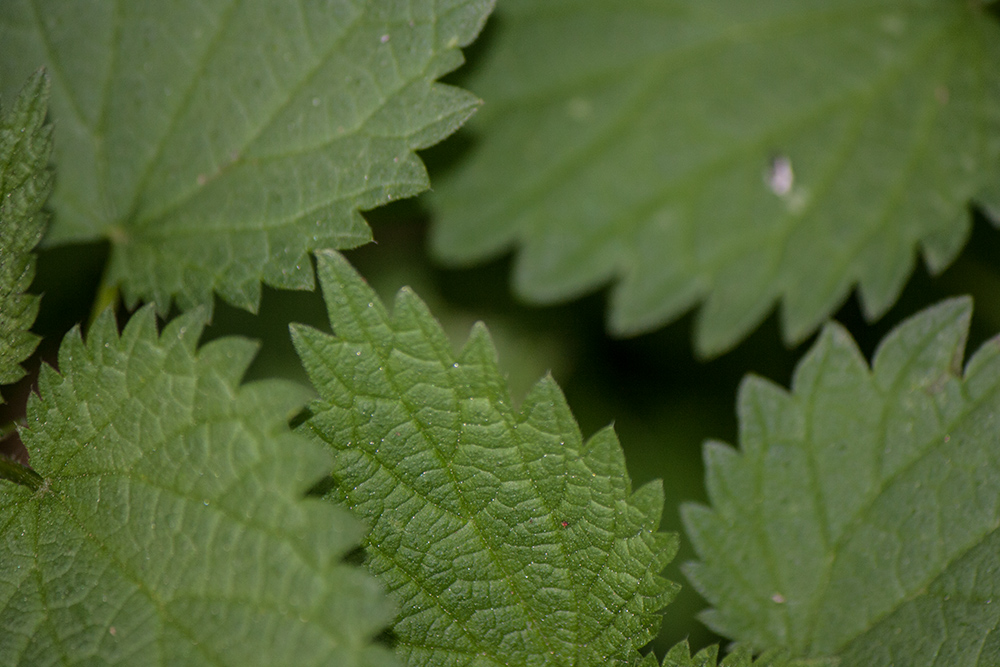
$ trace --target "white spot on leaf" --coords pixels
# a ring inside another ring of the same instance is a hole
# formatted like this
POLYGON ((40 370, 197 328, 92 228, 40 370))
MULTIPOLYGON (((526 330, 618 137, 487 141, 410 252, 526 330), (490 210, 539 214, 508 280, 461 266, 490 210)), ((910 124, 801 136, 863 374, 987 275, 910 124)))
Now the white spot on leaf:
POLYGON ((772 191, 778 196, 783 197, 787 195, 791 192, 794 185, 794 174, 791 162, 787 156, 781 155, 777 155, 772 157, 767 179, 768 185, 772 191))

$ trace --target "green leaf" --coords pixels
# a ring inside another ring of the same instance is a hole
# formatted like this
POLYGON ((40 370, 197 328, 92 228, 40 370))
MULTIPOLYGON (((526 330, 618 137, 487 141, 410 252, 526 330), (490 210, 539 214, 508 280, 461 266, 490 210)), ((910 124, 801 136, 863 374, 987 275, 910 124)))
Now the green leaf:
POLYGON ((652 638, 659 621, 657 613, 673 596, 677 586, 657 575, 677 550, 676 534, 655 533, 662 511, 662 489, 657 481, 632 492, 619 443, 610 427, 584 442, 559 388, 550 377, 540 380, 517 411, 511 404, 486 328, 477 324, 461 353, 454 354, 443 331, 423 304, 408 288, 399 292, 392 315, 342 257, 332 252, 318 255, 320 276, 335 337, 306 327, 292 329, 297 349, 321 398, 312 405, 308 428, 333 448, 335 459, 330 496, 346 502, 367 525, 367 564, 393 594, 401 610, 394 629, 398 653, 411 665, 623 665, 639 660, 638 649, 652 638))
POLYGON ((47 167, 51 146, 51 126, 45 123, 48 94, 48 79, 42 71, 38 71, 28 81, 9 112, 0 115, 0 384, 9 384, 21 378, 24 372, 19 364, 35 350, 39 339, 28 331, 34 323, 39 305, 38 297, 25 294, 33 279, 35 270, 35 257, 32 251, 45 231, 45 220, 41 210, 51 188, 52 176, 47 167))
POLYGON ((392 655, 370 644, 371 638, 392 616, 392 607, 369 575, 340 561, 363 533, 346 511, 302 496, 330 464, 321 447, 288 431, 286 419, 305 397, 294 385, 273 381, 239 386, 239 379, 256 349, 252 341, 220 338, 196 351, 204 314, 196 312, 174 320, 157 336, 154 313, 149 306, 134 316, 119 339, 110 311, 96 321, 85 343, 72 331, 60 347, 59 374, 47 366, 42 369, 38 396, 30 400, 26 427, 20 432, 36 472, 22 484, 0 483, 0 665, 97 664, 162 665, 392 665, 392 655))
POLYGON ((739 396, 740 452, 714 442, 705 447, 710 508, 692 505, 682 509, 686 527, 702 562, 687 565, 688 577, 715 607, 703 617, 716 631, 759 648, 786 647, 798 656, 841 655, 843 667, 890 665, 964 667, 1000 664, 1000 647, 995 630, 1000 612, 993 600, 1000 585, 1000 363, 1000 338, 985 343, 961 371, 971 308, 969 299, 955 299, 932 307, 899 326, 881 343, 870 369, 847 332, 837 324, 828 325, 796 370, 790 393, 754 376, 745 380, 739 396))
POLYGON ((941 2, 934 0, 757 1, 715 0, 505 0, 466 85, 486 101, 469 128, 477 130, 466 160, 435 182, 436 223, 432 244, 440 259, 469 263, 519 246, 514 273, 515 288, 529 301, 562 301, 613 281, 608 325, 615 333, 630 334, 658 327, 702 301, 695 341, 701 353, 716 354, 737 343, 780 302, 786 341, 801 342, 858 286, 865 315, 875 319, 892 305, 913 268, 918 246, 933 273, 942 270, 958 253, 970 230, 966 203, 988 180, 995 183, 1000 147, 1000 25, 980 2, 941 2))
POLYGON ((793 659, 784 651, 770 651, 754 660, 751 651, 744 645, 738 646, 728 654, 722 662, 718 663, 718 646, 711 646, 692 656, 687 641, 682 641, 671 649, 660 664, 652 655, 645 657, 649 667, 718 667, 768 667, 837 667, 836 660, 803 660, 793 659))
POLYGON ((107 238, 113 245, 105 282, 122 286, 127 303, 153 299, 163 314, 174 297, 181 308, 211 304, 213 289, 228 302, 253 311, 259 303, 260 280, 279 288, 312 289, 313 280, 308 251, 324 247, 350 248, 370 240, 370 231, 358 211, 427 189, 427 176, 414 150, 434 144, 459 126, 479 103, 471 94, 433 81, 463 62, 459 48, 475 38, 494 0, 335 0, 292 3, 271 0, 156 2, 5 0, 0 6, 0 89, 40 63, 47 63, 53 78, 52 113, 58 127, 53 157, 61 169, 51 203, 54 213, 50 241, 57 243, 107 238))

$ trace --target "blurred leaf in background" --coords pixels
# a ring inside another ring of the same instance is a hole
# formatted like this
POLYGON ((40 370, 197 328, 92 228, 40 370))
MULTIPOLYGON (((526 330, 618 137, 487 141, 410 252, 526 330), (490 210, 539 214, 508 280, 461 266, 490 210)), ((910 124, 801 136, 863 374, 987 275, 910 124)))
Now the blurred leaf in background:
POLYGON ((703 355, 719 354, 746 337, 780 301, 783 338, 798 344, 841 305, 856 284, 866 319, 881 317, 895 301, 914 268, 918 247, 933 274, 942 271, 956 256, 970 233, 966 203, 985 188, 1000 188, 996 174, 1000 142, 1000 24, 984 3, 888 0, 734 2, 730 0, 549 0, 504 0, 492 20, 468 72, 456 79, 483 98, 485 105, 469 125, 469 147, 448 172, 435 179, 433 245, 436 256, 452 264, 480 261, 515 248, 514 289, 529 301, 548 303, 572 298, 613 281, 608 327, 627 335, 659 327, 701 302, 694 343, 703 355))

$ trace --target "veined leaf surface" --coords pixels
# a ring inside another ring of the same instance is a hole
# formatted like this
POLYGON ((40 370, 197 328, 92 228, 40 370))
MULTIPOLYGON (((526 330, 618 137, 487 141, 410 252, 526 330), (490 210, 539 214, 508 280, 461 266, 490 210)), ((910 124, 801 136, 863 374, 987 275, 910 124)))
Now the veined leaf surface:
POLYGON ((632 665, 641 659, 637 650, 652 638, 659 623, 658 611, 673 597, 676 586, 657 575, 677 550, 676 534, 657 533, 664 495, 657 482, 632 491, 620 446, 610 427, 584 441, 557 385, 550 377, 539 381, 517 411, 512 405, 485 327, 476 326, 462 352, 455 354, 441 328, 418 298, 407 289, 400 291, 391 314, 341 256, 331 252, 319 255, 319 273, 335 337, 303 326, 293 329, 297 349, 320 396, 305 427, 330 445, 335 455, 331 496, 348 504, 367 526, 368 567, 390 590, 401 609, 394 628, 398 652, 408 664, 428 667, 522 665, 632 665))
POLYGON ((687 565, 686 574, 715 607, 703 619, 719 632, 758 647, 786 647, 798 656, 840 656, 842 666, 984 667, 1000 663, 1000 642, 995 631, 1000 618, 995 600, 1000 574, 1000 340, 989 341, 961 368, 972 304, 965 298, 930 307, 887 335, 869 367, 844 329, 831 323, 796 370, 790 393, 758 377, 746 380, 739 395, 740 451, 712 442, 705 449, 710 508, 693 505, 684 508, 685 525, 702 562, 687 565))
POLYGON ((779 650, 769 651, 761 655, 755 660, 751 651, 746 645, 738 646, 719 662, 719 646, 710 646, 692 655, 687 641, 683 641, 670 649, 664 657, 662 663, 657 661, 652 654, 647 655, 641 667, 694 667, 837 667, 836 662, 828 660, 801 660, 791 658, 787 652, 779 650))
POLYGON ((256 346, 245 339, 219 339, 196 350, 204 315, 195 311, 172 321, 158 337, 152 308, 148 306, 132 318, 120 339, 109 310, 97 320, 85 343, 71 331, 59 351, 60 374, 45 365, 21 435, 31 455, 32 471, 0 457, 0 491, 0 665, 335 665, 376 667, 396 664, 393 655, 370 640, 392 617, 392 606, 371 576, 341 560, 363 534, 358 523, 343 510, 303 495, 328 468, 329 458, 318 445, 289 431, 286 418, 303 402, 305 391, 287 383, 270 381, 238 386, 256 346))
POLYGON ((785 338, 794 343, 806 337, 858 287, 866 316, 876 318, 892 305, 912 270, 919 248, 932 272, 942 270, 964 245, 969 229, 968 202, 985 185, 1000 182, 1000 24, 984 3, 929 0, 766 0, 748 3, 735 0, 504 0, 465 85, 484 99, 485 106, 468 128, 476 130, 469 155, 435 182, 434 250, 445 261, 467 263, 517 247, 514 286, 525 298, 539 302, 563 301, 613 281, 608 326, 625 335, 659 327, 702 301, 695 341, 701 353, 715 354, 737 343, 780 302, 785 338))
POLYGON ((57 126, 54 156, 60 172, 51 203, 54 214, 49 241, 56 243, 106 238, 113 243, 106 283, 122 286, 127 303, 153 299, 164 314, 174 298, 182 310, 199 304, 211 307, 213 289, 233 305, 252 310, 258 305, 261 280, 278 288, 305 289, 314 286, 308 252, 323 247, 349 248, 370 240, 370 231, 358 212, 427 188, 426 173, 414 151, 447 137, 479 104, 471 94, 433 81, 463 62, 459 47, 474 39, 494 0, 304 0, 186 0, 182 2, 45 1, 5 0, 0 6, 0 90, 7 90, 40 65, 47 65, 53 78, 52 115, 57 126))
POLYGON ((48 94, 48 81, 43 72, 37 72, 29 81, 6 113, 0 114, 0 385, 15 382, 25 374, 19 364, 33 352, 37 344, 37 338, 29 332, 37 314, 40 299, 26 294, 35 273, 35 257, 32 251, 44 233, 45 221, 40 211, 51 188, 51 174, 47 167, 51 146, 51 127, 45 124, 48 94))

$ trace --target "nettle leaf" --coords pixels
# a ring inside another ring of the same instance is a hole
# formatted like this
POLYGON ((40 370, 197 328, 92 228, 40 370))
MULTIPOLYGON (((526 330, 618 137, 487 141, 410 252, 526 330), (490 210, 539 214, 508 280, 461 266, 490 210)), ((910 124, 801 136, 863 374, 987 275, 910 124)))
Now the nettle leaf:
POLYGON ((343 257, 331 252, 319 255, 319 273, 335 337, 300 325, 292 330, 297 349, 321 398, 312 405, 307 428, 332 447, 335 457, 330 497, 346 502, 367 525, 367 565, 391 591, 401 610, 394 629, 398 653, 411 665, 623 665, 639 661, 638 649, 652 638, 659 623, 657 612, 674 596, 677 586, 657 575, 677 550, 676 534, 657 533, 664 498, 658 481, 632 492, 620 446, 610 427, 584 442, 562 394, 550 376, 538 382, 517 411, 511 404, 486 328, 477 324, 462 351, 455 355, 443 331, 421 301, 408 289, 400 290, 391 315, 343 257))
POLYGON ((664 657, 662 663, 657 662, 652 654, 647 655, 642 667, 837 667, 836 661, 827 659, 813 660, 792 659, 786 651, 776 650, 769 651, 754 660, 751 650, 746 645, 738 646, 719 663, 718 658, 719 646, 710 646, 692 656, 687 641, 683 641, 671 649, 664 657))
POLYGON ((45 62, 53 73, 52 113, 58 127, 54 155, 60 171, 51 204, 54 213, 50 241, 56 243, 107 238, 113 243, 106 282, 122 285, 127 303, 155 299, 159 312, 166 312, 173 297, 183 310, 199 304, 211 307, 213 289, 235 306, 256 310, 262 281, 279 288, 312 289, 313 280, 308 251, 324 247, 350 248, 370 240, 370 231, 358 211, 427 189, 427 176, 414 150, 434 144, 457 128, 479 104, 468 92, 432 82, 463 62, 459 48, 475 38, 494 0, 311 0, 293 3, 264 0, 223 0, 172 2, 80 2, 9 0, 0 5, 0 87, 45 62))
POLYGON ((35 269, 35 256, 32 252, 45 230, 45 217, 40 213, 51 187, 52 176, 47 167, 51 146, 51 126, 45 123, 48 94, 48 79, 40 70, 30 78, 9 111, 0 115, 0 384, 9 384, 23 377, 25 371, 18 365, 34 351, 39 339, 29 332, 38 312, 39 298, 25 293, 33 280, 35 269))
POLYGON ((837 324, 828 325, 795 372, 790 393, 755 376, 745 380, 739 396, 740 452, 713 442, 705 450, 710 508, 694 505, 683 508, 686 527, 702 562, 687 565, 688 577, 715 607, 703 619, 718 632, 760 648, 782 646, 801 656, 840 655, 842 667, 892 665, 963 667, 1000 664, 1000 641, 995 631, 1000 615, 995 599, 1000 584, 1000 338, 988 342, 961 368, 971 309, 969 299, 955 299, 930 308, 899 326, 881 343, 870 369, 847 332, 837 324))
POLYGON ((703 354, 716 354, 736 344, 781 301, 784 334, 789 343, 804 340, 857 286, 866 316, 876 318, 892 305, 913 268, 918 245, 931 271, 940 271, 954 258, 969 234, 968 200, 995 177, 1000 153, 1000 24, 982 3, 926 0, 767 1, 702 0, 504 0, 481 58, 464 82, 487 103, 469 127, 477 130, 472 148, 458 167, 435 181, 433 247, 442 260, 469 263, 519 246, 514 273, 515 288, 527 299, 540 302, 564 300, 613 281, 608 327, 623 335, 659 327, 701 301, 695 344, 703 354))
POLYGON ((38 396, 29 401, 27 424, 20 434, 31 455, 33 471, 8 461, 0 469, 7 481, 0 487, 0 665, 97 664, 162 665, 394 665, 392 654, 371 644, 371 637, 392 618, 393 608, 371 576, 341 560, 363 535, 359 525, 346 511, 302 496, 330 464, 321 447, 288 431, 286 419, 304 401, 304 390, 276 380, 239 386, 239 380, 256 349, 252 341, 223 338, 196 349, 204 314, 197 311, 174 320, 157 336, 154 313, 148 306, 133 317, 119 338, 109 310, 94 325, 85 343, 72 331, 60 347, 60 375, 48 366, 42 368, 38 396))

